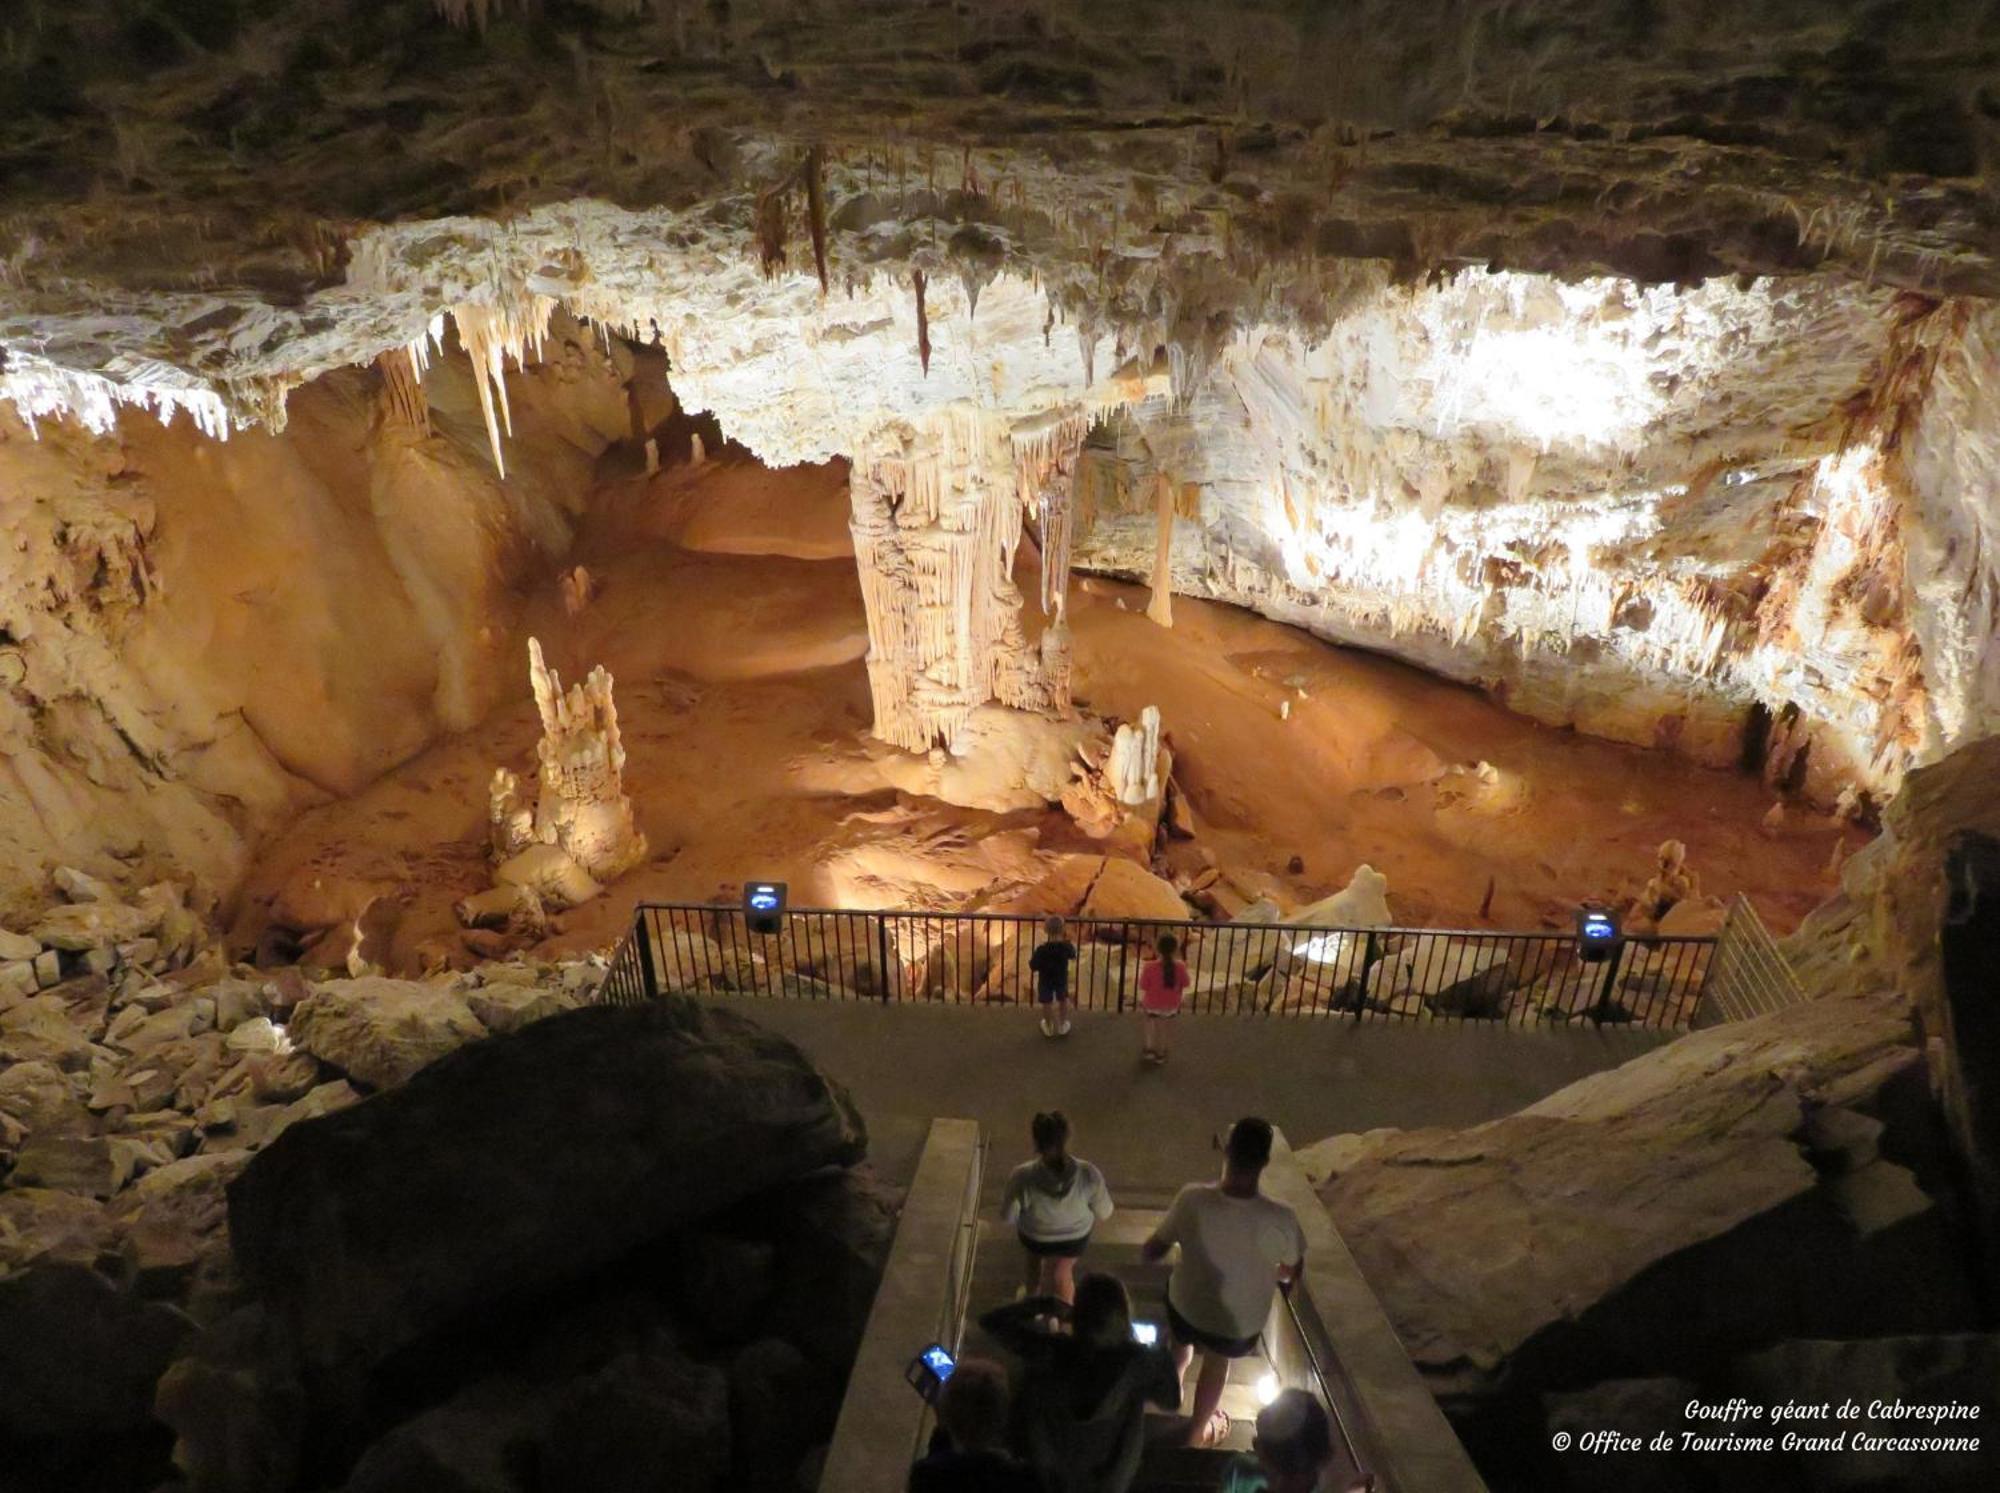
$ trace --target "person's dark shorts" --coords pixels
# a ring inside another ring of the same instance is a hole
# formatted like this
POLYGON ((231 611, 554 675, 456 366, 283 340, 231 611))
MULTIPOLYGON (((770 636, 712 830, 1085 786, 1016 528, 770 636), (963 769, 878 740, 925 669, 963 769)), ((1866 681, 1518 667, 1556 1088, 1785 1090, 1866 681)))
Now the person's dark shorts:
POLYGON ((1082 1256, 1090 1240, 1089 1234, 1068 1240, 1052 1241, 1034 1240, 1021 1233, 1020 1241, 1025 1250, 1031 1255, 1050 1258, 1077 1258, 1082 1256))
POLYGON ((1050 1004, 1059 1001, 1066 1001, 1069 997, 1067 989, 1056 988, 1058 989, 1038 989, 1037 1000, 1043 1004, 1050 1004))
POLYGON ((1169 1301, 1166 1305, 1169 1330, 1172 1338, 1176 1343, 1197 1348, 1224 1358, 1235 1359, 1247 1357, 1256 1351, 1261 1335, 1254 1334, 1244 1339, 1230 1339, 1206 1332, 1187 1322, 1169 1301))

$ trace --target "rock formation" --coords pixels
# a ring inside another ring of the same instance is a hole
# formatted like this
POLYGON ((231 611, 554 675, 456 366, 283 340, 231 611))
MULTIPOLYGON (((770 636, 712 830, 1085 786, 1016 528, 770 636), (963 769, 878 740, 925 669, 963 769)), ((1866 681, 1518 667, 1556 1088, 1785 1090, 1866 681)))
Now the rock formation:
POLYGON ((973 709, 991 700, 1028 711, 1062 712, 1069 704, 1069 662, 1060 608, 1031 648, 1020 620, 1021 600, 1011 575, 1022 532, 1024 487, 1040 488, 1017 470, 1014 442, 987 415, 953 411, 922 426, 879 430, 854 462, 851 481, 855 554, 869 620, 868 668, 878 737, 915 752, 951 742, 973 709))
POLYGON ((505 768, 495 770, 489 794, 490 841, 498 887, 459 904, 460 921, 470 928, 497 918, 525 932, 539 925, 543 910, 573 907, 598 895, 603 886, 646 858, 648 842, 635 825, 632 806, 623 789, 624 754, 609 675, 600 667, 564 694, 559 674, 546 666, 538 639, 529 639, 530 678, 543 728, 537 747, 540 783, 532 805, 523 798, 517 777, 505 768))
POLYGON ((1448 1407, 1471 1419, 1495 1396, 1580 1386, 1640 1363, 1660 1372, 1695 1374, 1777 1336, 1841 1336, 1948 1329, 1963 1318, 1969 1288, 1950 1217, 1937 1204, 1939 1138, 1926 1113, 1922 1056, 1900 1003, 1885 997, 1826 997, 1767 1017, 1699 1033, 1564 1090, 1514 1116, 1465 1131, 1377 1132, 1330 1141, 1306 1162, 1329 1177, 1321 1195, 1411 1353, 1448 1407), (1735 1283, 1722 1297, 1711 1288, 1718 1278, 1735 1283))

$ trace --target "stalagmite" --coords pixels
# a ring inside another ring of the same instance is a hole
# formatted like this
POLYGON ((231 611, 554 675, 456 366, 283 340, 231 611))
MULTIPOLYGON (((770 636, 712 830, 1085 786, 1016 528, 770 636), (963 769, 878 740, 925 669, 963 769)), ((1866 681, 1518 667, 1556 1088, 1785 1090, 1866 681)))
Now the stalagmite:
POLYGON ((1148 706, 1143 709, 1137 727, 1130 723, 1121 724, 1114 739, 1107 771, 1119 802, 1128 805, 1141 805, 1159 796, 1158 758, 1160 742, 1160 716, 1157 707, 1148 706))
MULTIPOLYGON (((532 808, 523 797, 517 777, 505 768, 496 770, 489 789, 489 826, 498 884, 532 892, 534 909, 571 907, 596 895, 603 886, 643 860, 649 850, 622 785, 624 757, 610 675, 600 666, 565 693, 558 673, 546 666, 538 639, 529 639, 530 679, 544 731, 537 745, 540 784, 532 808)), ((518 905, 501 898, 481 897, 461 903, 461 920, 490 917, 496 907, 518 905)))
POLYGON ((1155 501, 1157 521, 1157 533, 1150 599, 1147 608, 1147 617, 1162 627, 1172 627, 1171 603, 1172 593, 1171 556, 1175 516, 1175 485, 1164 473, 1155 477, 1155 501))
POLYGON ((658 440, 654 438, 647 438, 644 443, 645 476, 657 475, 660 470, 660 457, 658 440))
POLYGON ((705 464, 707 457, 705 445, 699 432, 692 432, 690 439, 690 466, 697 469, 705 464))

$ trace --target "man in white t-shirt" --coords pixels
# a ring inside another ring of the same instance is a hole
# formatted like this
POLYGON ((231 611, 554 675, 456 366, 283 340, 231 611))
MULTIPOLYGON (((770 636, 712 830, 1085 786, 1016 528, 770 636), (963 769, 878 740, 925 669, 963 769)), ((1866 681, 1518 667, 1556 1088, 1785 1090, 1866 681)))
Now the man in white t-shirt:
POLYGON ((1231 1360, 1254 1353, 1279 1283, 1295 1279, 1303 1264, 1304 1236, 1294 1210, 1261 1194, 1258 1182, 1271 1154, 1273 1132, 1269 1122, 1255 1117, 1239 1120, 1230 1131, 1221 1181, 1184 1186, 1141 1253, 1149 1261, 1161 1260, 1176 1243, 1182 1250, 1168 1283, 1167 1312, 1177 1368, 1183 1377, 1197 1347, 1204 1352, 1190 1419, 1189 1445, 1210 1446, 1228 1432, 1227 1418, 1217 1413, 1231 1360))

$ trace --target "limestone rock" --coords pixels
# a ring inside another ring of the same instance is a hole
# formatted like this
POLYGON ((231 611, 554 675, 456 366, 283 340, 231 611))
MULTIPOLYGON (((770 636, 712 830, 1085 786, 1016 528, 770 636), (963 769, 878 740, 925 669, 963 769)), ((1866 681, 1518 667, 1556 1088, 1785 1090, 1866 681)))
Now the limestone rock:
POLYGON ((712 1338, 724 1342, 738 1342, 749 1336, 760 1319, 774 1288, 776 1249, 769 1241, 739 1238, 700 1229, 684 1237, 676 1254, 675 1301, 684 1318, 712 1338))
POLYGON ((623 1356, 590 1377, 573 1384, 553 1409, 541 1461, 543 1485, 590 1488, 596 1493, 704 1493, 717 1486, 728 1466, 730 1441, 728 1383, 721 1370, 687 1361, 665 1347, 623 1356))
POLYGON ((238 1174, 249 1157, 245 1152, 196 1155, 170 1161, 149 1172, 117 1197, 108 1214, 118 1232, 120 1253, 136 1288, 151 1296, 180 1290, 205 1264, 219 1274, 227 1269, 227 1184, 238 1174))
POLYGON ((424 1066, 465 1043, 483 1037, 487 1032, 458 995, 442 985, 374 977, 323 983, 293 1013, 286 1028, 290 1041, 359 1082, 379 1089, 403 1083, 424 1066))
POLYGON ((88 1133, 91 1128, 89 1111, 85 1108, 72 1077, 45 1060, 29 1060, 0 1069, 0 1113, 16 1120, 29 1132, 40 1135, 88 1133))
POLYGON ((59 867, 51 874, 51 880, 71 903, 97 902, 114 902, 118 900, 116 890, 99 879, 73 867, 59 867))
POLYGON ((1117 857, 1104 858, 1078 913, 1085 917, 1109 919, 1129 918, 1187 922, 1191 912, 1173 885, 1132 861, 1117 857))
POLYGON ((14 1186, 55 1190, 103 1200, 111 1197, 129 1178, 136 1157, 117 1147, 109 1136, 73 1135, 30 1136, 18 1153, 10 1180, 14 1186))
POLYGON ((777 1249, 776 1290, 766 1318, 768 1331, 799 1346, 813 1362, 830 1372, 845 1376, 858 1349, 893 1240, 902 1197, 863 1166, 778 1189, 759 1201, 759 1211, 769 1222, 777 1249))
POLYGON ((34 929, 34 935, 42 944, 55 949, 76 952, 110 948, 139 938, 151 932, 158 922, 157 918, 145 910, 112 901, 92 901, 55 907, 48 911, 34 929))
POLYGON ((234 1312, 187 1343, 187 1351, 160 1375, 154 1399, 154 1414, 176 1433, 173 1460, 195 1493, 260 1493, 293 1486, 306 1416, 305 1397, 290 1359, 288 1344, 262 1308, 253 1305, 234 1312))
POLYGON ((0 1399, 0 1431, 19 1436, 66 1436, 134 1431, 151 1423, 154 1385, 194 1325, 177 1310, 123 1293, 96 1272, 79 1265, 46 1262, 0 1280, 0 1381, 8 1390, 0 1399))
POLYGON ((86 1265, 93 1263, 112 1245, 113 1226, 103 1206, 90 1198, 71 1193, 31 1187, 17 1180, 0 1192, 0 1274, 42 1259, 86 1265))
POLYGON ((1344 888, 1335 894, 1300 909, 1283 921, 1333 928, 1361 928, 1393 925, 1394 919, 1387 900, 1388 878, 1367 864, 1357 867, 1344 888))
MULTIPOLYGON (((1840 1271, 1886 1267, 1890 1257, 1840 1214, 1802 1150, 1806 1109, 1824 1104, 1883 1105, 1915 1057, 1907 1018, 1893 1000, 1853 998, 1813 1002, 1764 1018, 1698 1033, 1610 1071, 1588 1077, 1517 1114, 1460 1132, 1419 1131, 1375 1137, 1322 1188, 1322 1196, 1412 1355, 1441 1395, 1481 1396, 1506 1377, 1536 1378, 1558 1334, 1574 1368, 1587 1361, 1591 1338, 1576 1327, 1579 1317, 1625 1336, 1627 1353, 1674 1332, 1685 1351, 1812 1310, 1865 1313, 1870 1288, 1828 1289, 1840 1271), (1728 1311, 1705 1309, 1692 1281, 1701 1270, 1723 1270, 1740 1283, 1728 1311), (1789 1256, 1808 1237, 1821 1257, 1815 1290, 1804 1297, 1790 1289, 1789 1256), (1785 1222, 1760 1235, 1747 1226, 1788 1209, 1785 1222), (1695 1253, 1713 1240, 1720 1256, 1695 1253)), ((1903 1270, 1929 1269, 1927 1250, 1904 1247, 1903 1270)), ((1953 1309, 1923 1304, 1924 1281, 1906 1298, 1917 1316, 1953 1309)))
POLYGON ((1158 766, 1160 743, 1160 716, 1157 707, 1147 706, 1142 710, 1139 722, 1120 725, 1113 741, 1107 771, 1116 799, 1124 805, 1142 805, 1157 799, 1161 791, 1161 776, 1158 766))
POLYGON ((1980 1453, 1851 1451, 1837 1455, 1801 1454, 1792 1461, 1800 1486, 1821 1493, 1843 1490, 1921 1488, 1939 1493, 1972 1493, 1992 1486, 1992 1462, 1986 1450, 1996 1414, 2000 1414, 2000 1333, 1960 1333, 1940 1336, 1892 1337, 1849 1341, 1791 1340, 1737 1362, 1729 1376, 1731 1389, 1759 1403, 1860 1403, 1864 1412, 1860 1419, 1838 1421, 1834 1427, 1880 1437, 1977 1435, 1980 1453), (1977 1406, 1977 1419, 1933 1422, 1868 1414, 1877 1402, 1913 1406, 1977 1406))
POLYGON ((472 1044, 365 1103, 315 1123, 293 1126, 257 1156, 231 1189, 230 1231, 239 1269, 265 1301, 297 1323, 306 1355, 316 1362, 367 1362, 484 1301, 561 1279, 784 1180, 860 1156, 865 1136, 851 1104, 791 1045, 730 1012, 670 998, 635 1007, 594 1007, 553 1016, 502 1040, 472 1044))
POLYGON ((763 1338, 742 1348, 728 1365, 730 1425, 735 1445, 735 1463, 748 1493, 791 1493, 800 1467, 810 1449, 831 1436, 839 1406, 839 1379, 808 1360, 796 1346, 781 1338, 763 1338))
POLYGON ((345 1493, 521 1493, 523 1470, 532 1467, 551 1409, 547 1387, 509 1379, 494 1379, 475 1383, 443 1403, 394 1428, 366 1450, 351 1472, 345 1493))
POLYGON ((43 1061, 69 1072, 88 1067, 94 1048, 90 1036, 73 1021, 69 1003, 56 993, 45 993, 0 1011, 0 1064, 43 1061))
POLYGON ((32 962, 43 950, 39 940, 24 934, 0 928, 0 962, 32 962))
POLYGON ((471 989, 464 994, 467 1006, 486 1029, 495 1034, 504 1034, 576 1006, 576 1001, 559 988, 498 982, 471 989))

